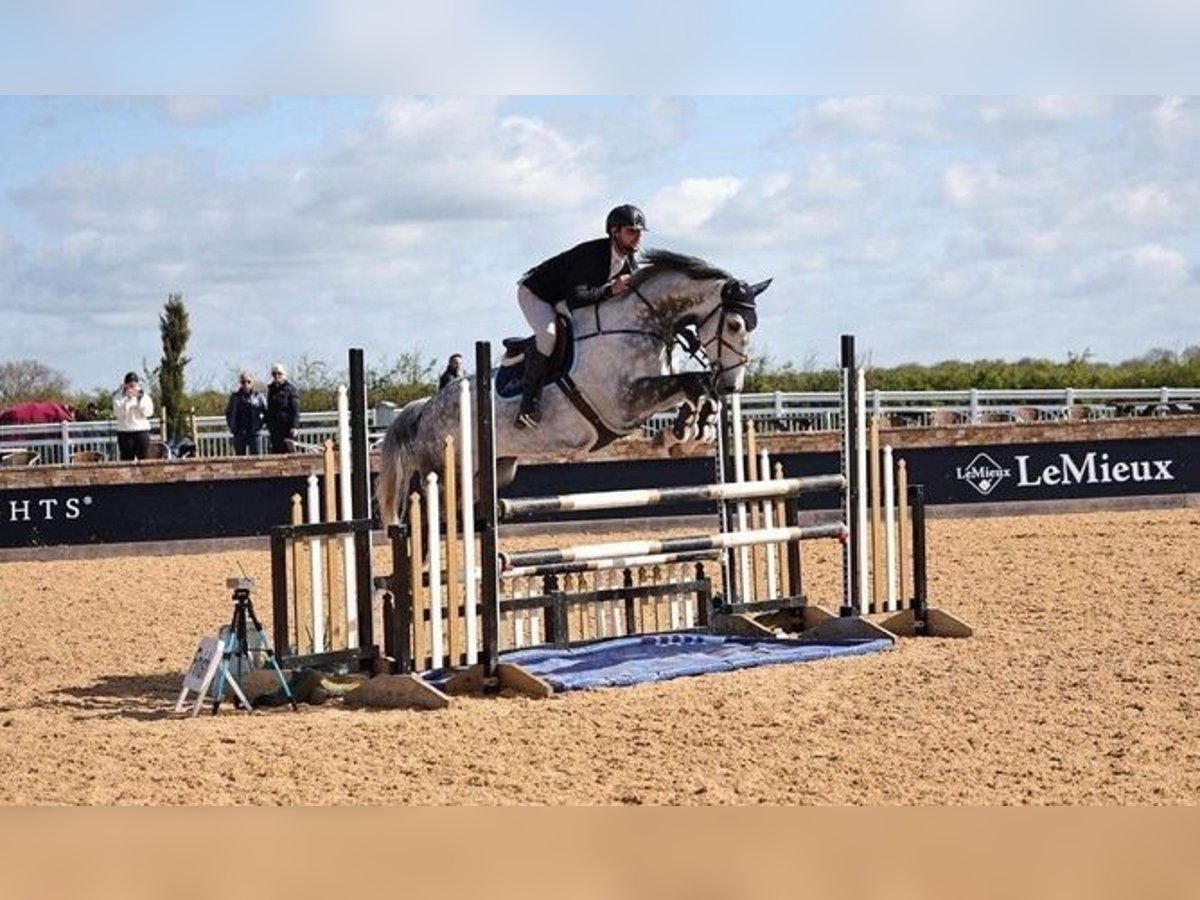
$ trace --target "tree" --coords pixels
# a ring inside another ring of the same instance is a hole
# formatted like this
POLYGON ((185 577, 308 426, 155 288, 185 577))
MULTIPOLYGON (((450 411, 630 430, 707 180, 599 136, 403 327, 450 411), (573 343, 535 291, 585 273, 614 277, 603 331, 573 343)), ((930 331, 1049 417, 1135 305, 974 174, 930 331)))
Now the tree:
POLYGON ((158 373, 162 414, 169 439, 179 438, 186 433, 184 382, 184 369, 190 360, 184 354, 190 331, 187 312, 180 294, 170 294, 159 319, 163 353, 158 373))
POLYGON ((20 402, 40 400, 59 400, 65 395, 69 387, 68 379, 61 373, 38 361, 27 359, 0 363, 0 409, 20 402))
POLYGON ((432 394, 436 388, 438 366, 435 359, 424 360, 419 348, 400 354, 393 362, 383 359, 376 365, 367 365, 364 372, 365 386, 369 404, 387 400, 401 406, 414 399, 432 394))

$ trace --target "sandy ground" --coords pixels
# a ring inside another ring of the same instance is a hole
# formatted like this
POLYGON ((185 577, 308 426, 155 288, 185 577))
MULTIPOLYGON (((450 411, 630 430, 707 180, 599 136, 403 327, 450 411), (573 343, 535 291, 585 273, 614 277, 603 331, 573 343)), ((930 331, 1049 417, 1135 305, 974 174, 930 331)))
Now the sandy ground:
MULTIPOLYGON (((1194 804, 1200 801, 1200 630, 1195 613, 1200 593, 1200 509, 930 522, 930 598, 974 624, 972 640, 908 639, 884 654, 557 696, 549 700, 464 699, 442 712, 348 710, 336 705, 244 714, 226 706, 219 716, 184 720, 169 713, 199 637, 227 621, 231 604, 223 579, 243 569, 258 580, 257 607, 269 615, 269 561, 266 552, 75 561, 13 562, 0 565, 0 803, 27 804, 1194 804)), ((837 573, 830 546, 809 555, 810 590, 821 601, 836 598, 837 573)))

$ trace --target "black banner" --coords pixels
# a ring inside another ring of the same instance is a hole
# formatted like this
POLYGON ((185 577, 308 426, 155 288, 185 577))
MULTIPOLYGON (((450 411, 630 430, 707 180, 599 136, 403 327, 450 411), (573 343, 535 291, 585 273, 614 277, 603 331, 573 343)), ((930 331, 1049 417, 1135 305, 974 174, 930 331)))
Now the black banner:
MULTIPOLYGON (((927 504, 999 503, 1035 500, 1090 499, 1200 493, 1200 437, 990 445, 928 448, 902 448, 894 451, 894 459, 906 461, 909 484, 924 484, 927 504)), ((515 483, 501 493, 505 496, 523 496, 712 483, 714 468, 709 458, 612 463, 521 467, 515 483)), ((779 454, 773 461, 782 463, 786 478, 837 473, 841 462, 837 453, 795 454, 779 454)), ((713 511, 713 504, 697 503, 627 512, 628 516, 700 514, 713 511)), ((834 492, 803 496, 802 506, 815 509, 836 508, 840 501, 834 492)), ((571 514, 568 518, 583 520, 621 517, 621 510, 571 514)))
MULTIPOLYGON (((290 522, 290 496, 305 493, 305 478, 266 478, 0 490, 0 548, 235 537, 267 535, 272 526, 290 522)), ((906 461, 910 484, 924 484, 928 504, 1000 503, 1033 500, 1090 499, 1200 493, 1200 437, 898 449, 894 459, 906 461)), ((714 465, 710 457, 522 466, 515 482, 500 493, 510 497, 706 484, 714 481, 714 465)), ((553 520, 591 520, 705 514, 716 510, 712 502, 555 515, 553 520)), ((777 455, 787 477, 836 473, 840 467, 837 453, 777 455)), ((840 501, 836 491, 802 497, 804 508, 835 509, 840 501)))
POLYGON ((258 479, 165 482, 0 490, 0 547, 29 547, 74 544, 163 541, 267 535, 271 526, 290 523, 291 495, 306 493, 305 478, 266 478, 258 479))
POLYGON ((1009 444, 986 447, 931 448, 917 452, 897 452, 897 458, 907 459, 910 482, 925 484, 927 501, 934 504, 1107 498, 1162 495, 1200 492, 1200 437, 1076 442, 1048 444, 1009 444))

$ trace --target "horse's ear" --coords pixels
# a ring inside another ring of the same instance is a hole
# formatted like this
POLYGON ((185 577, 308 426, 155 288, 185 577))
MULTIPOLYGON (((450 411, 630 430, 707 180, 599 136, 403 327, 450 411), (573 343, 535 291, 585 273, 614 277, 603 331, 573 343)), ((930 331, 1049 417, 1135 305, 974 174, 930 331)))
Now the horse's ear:
POLYGON ((768 279, 766 280, 750 286, 749 290, 752 296, 756 297, 768 288, 774 279, 768 279))

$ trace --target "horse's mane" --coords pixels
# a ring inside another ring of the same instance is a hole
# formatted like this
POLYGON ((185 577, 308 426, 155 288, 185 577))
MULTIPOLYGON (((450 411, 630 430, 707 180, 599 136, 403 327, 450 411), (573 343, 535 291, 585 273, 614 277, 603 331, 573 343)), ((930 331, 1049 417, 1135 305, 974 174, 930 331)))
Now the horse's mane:
POLYGON ((633 285, 638 286, 657 271, 665 269, 679 272, 694 280, 727 279, 732 277, 729 273, 699 258, 663 249, 649 249, 642 255, 646 265, 638 269, 633 276, 633 285))

